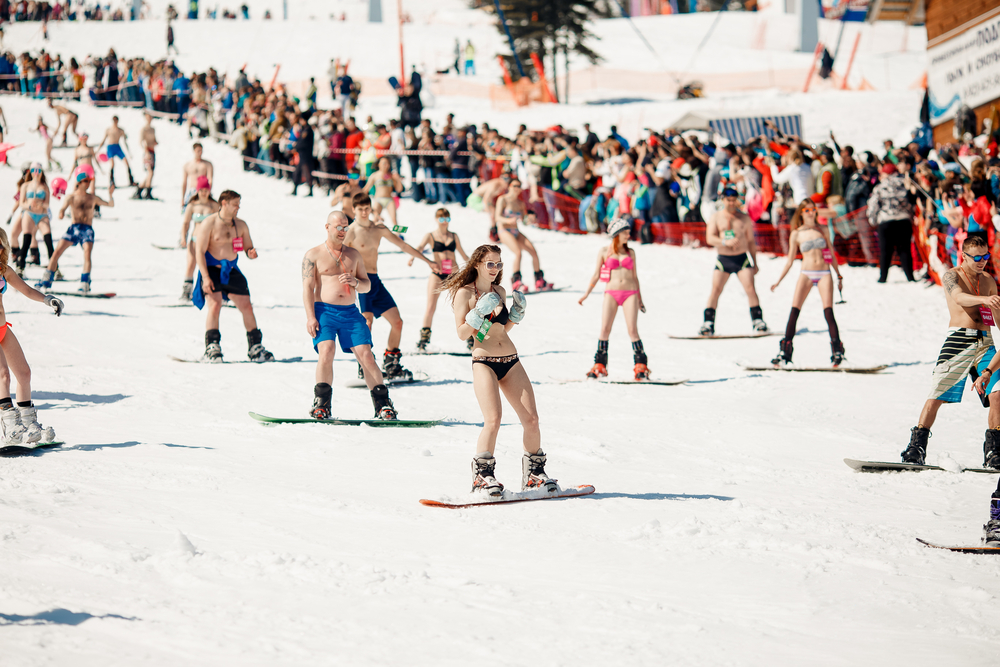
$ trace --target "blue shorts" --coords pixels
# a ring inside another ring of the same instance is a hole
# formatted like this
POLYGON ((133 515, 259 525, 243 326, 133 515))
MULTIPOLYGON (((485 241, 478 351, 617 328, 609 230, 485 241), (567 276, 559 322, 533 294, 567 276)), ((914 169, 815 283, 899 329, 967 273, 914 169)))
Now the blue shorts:
POLYGON ((125 155, 120 145, 116 144, 109 144, 106 149, 106 154, 109 159, 114 158, 125 159, 125 155))
POLYGON ((351 352, 352 348, 361 345, 372 345, 371 334, 366 321, 355 305, 334 305, 321 302, 315 302, 314 307, 315 315, 319 323, 318 335, 313 339, 314 349, 318 352, 318 343, 325 341, 335 341, 339 336, 342 351, 346 353, 351 352))
POLYGON ((73 223, 67 230, 62 239, 71 242, 74 246, 80 244, 89 243, 93 244, 95 240, 95 235, 92 225, 77 223, 73 223))
POLYGON ((359 294, 359 299, 360 309, 362 313, 372 312, 375 318, 379 318, 386 311, 397 307, 396 303, 385 287, 377 274, 367 273, 368 277, 371 282, 371 287, 370 292, 359 294))

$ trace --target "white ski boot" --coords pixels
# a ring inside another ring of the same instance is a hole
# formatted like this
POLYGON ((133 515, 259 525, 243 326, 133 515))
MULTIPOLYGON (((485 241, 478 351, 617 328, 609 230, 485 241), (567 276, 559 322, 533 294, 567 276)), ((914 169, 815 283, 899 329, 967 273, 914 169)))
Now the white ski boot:
POLYGON ((53 428, 49 427, 42 427, 37 420, 37 411, 34 406, 26 407, 17 406, 22 424, 27 429, 25 442, 30 443, 50 443, 55 441, 55 432, 53 428))
POLYGON ((555 493, 559 491, 557 480, 549 478, 544 469, 547 458, 543 451, 540 448, 537 453, 533 455, 525 452, 522 458, 522 491, 537 489, 543 489, 548 493, 555 493))
POLYGON ((17 445, 25 442, 27 434, 27 429, 22 423, 19 412, 14 406, 0 410, 0 421, 2 421, 3 437, 3 441, 5 445, 17 445))
POLYGON ((504 486, 494 477, 496 461, 492 454, 485 452, 481 452, 474 457, 472 463, 473 480, 472 491, 475 492, 480 491, 493 498, 500 498, 503 494, 504 486))

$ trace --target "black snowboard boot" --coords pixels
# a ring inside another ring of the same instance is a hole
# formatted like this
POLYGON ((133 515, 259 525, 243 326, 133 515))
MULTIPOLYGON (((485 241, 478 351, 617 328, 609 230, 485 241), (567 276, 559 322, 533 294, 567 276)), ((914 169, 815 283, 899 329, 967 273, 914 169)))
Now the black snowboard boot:
POLYGON ((314 391, 315 397, 310 415, 315 419, 320 420, 329 419, 331 414, 332 398, 332 388, 330 384, 324 383, 319 383, 315 385, 314 391))
POLYGON ((383 367, 384 373, 387 379, 395 381, 411 381, 413 377, 412 372, 406 369, 401 366, 401 351, 397 348, 390 350, 386 350, 384 354, 384 362, 383 367))
POLYGON ((911 429, 911 438, 908 447, 901 454, 902 462, 911 464, 924 465, 928 439, 931 434, 928 428, 916 426, 911 429))
POLYGON ((788 364, 791 364, 793 352, 793 342, 791 339, 783 338, 779 344, 779 354, 770 362, 776 367, 788 364))
POLYGON ((262 344, 262 333, 259 328, 247 332, 248 348, 248 357, 251 361, 260 362, 264 362, 273 361, 274 355, 265 349, 262 344))
POLYGON ((391 401, 389 398, 388 389, 383 383, 373 388, 370 393, 375 411, 375 418, 382 420, 397 420, 397 414, 391 401))
POLYGON ((206 330, 205 337, 206 348, 205 350, 204 359, 209 362, 218 363, 223 361, 223 357, 221 347, 221 335, 220 330, 216 329, 206 330))
POLYGON ((984 462, 983 467, 987 468, 1000 469, 1000 430, 996 429, 989 429, 985 432, 984 451, 984 462))
POLYGON ((39 266, 41 262, 40 261, 40 249, 36 247, 34 248, 30 248, 29 253, 29 263, 33 265, 39 266))
POLYGON ((843 362, 845 357, 843 343, 839 340, 831 341, 831 348, 832 352, 831 359, 832 366, 835 368, 839 367, 843 362))
POLYGON ((420 338, 416 346, 418 350, 425 351, 430 341, 431 335, 431 328, 425 327, 420 329, 420 338))
POLYGON ((991 498, 990 513, 990 519, 984 526, 984 533, 983 540, 984 546, 993 547, 1000 547, 1000 498, 995 497, 991 498))

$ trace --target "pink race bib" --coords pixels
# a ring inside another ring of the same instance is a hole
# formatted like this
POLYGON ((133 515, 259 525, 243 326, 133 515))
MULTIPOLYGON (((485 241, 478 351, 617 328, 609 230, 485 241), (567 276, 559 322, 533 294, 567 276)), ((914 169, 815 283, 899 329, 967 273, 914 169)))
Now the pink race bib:
POLYGON ((453 261, 450 259, 443 259, 441 263, 441 272, 446 275, 450 275, 453 269, 453 261))
POLYGON ((996 326, 992 312, 989 307, 985 306, 980 306, 980 312, 981 318, 983 323, 989 326, 996 326))
POLYGON ((243 250, 244 246, 242 237, 235 237, 232 242, 232 245, 234 252, 239 252, 243 250))
POLYGON ((611 275, 611 271, 606 265, 602 265, 600 273, 600 282, 609 282, 611 275))
POLYGON ((833 256, 831 250, 828 248, 824 248, 822 251, 822 256, 825 262, 829 264, 833 264, 833 256))

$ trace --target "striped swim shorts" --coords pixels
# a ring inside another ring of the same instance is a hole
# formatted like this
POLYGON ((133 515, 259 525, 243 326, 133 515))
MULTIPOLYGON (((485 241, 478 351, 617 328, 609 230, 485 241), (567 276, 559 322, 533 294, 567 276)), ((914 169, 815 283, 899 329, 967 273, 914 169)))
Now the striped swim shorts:
MULTIPOLYGON (((947 335, 932 374, 932 388, 929 399, 952 403, 961 402, 966 385, 964 380, 974 365, 981 374, 995 355, 995 350, 990 332, 969 328, 949 328, 947 335)), ((987 388, 987 393, 998 391, 997 382, 1000 377, 1000 372, 992 377, 987 388)))

